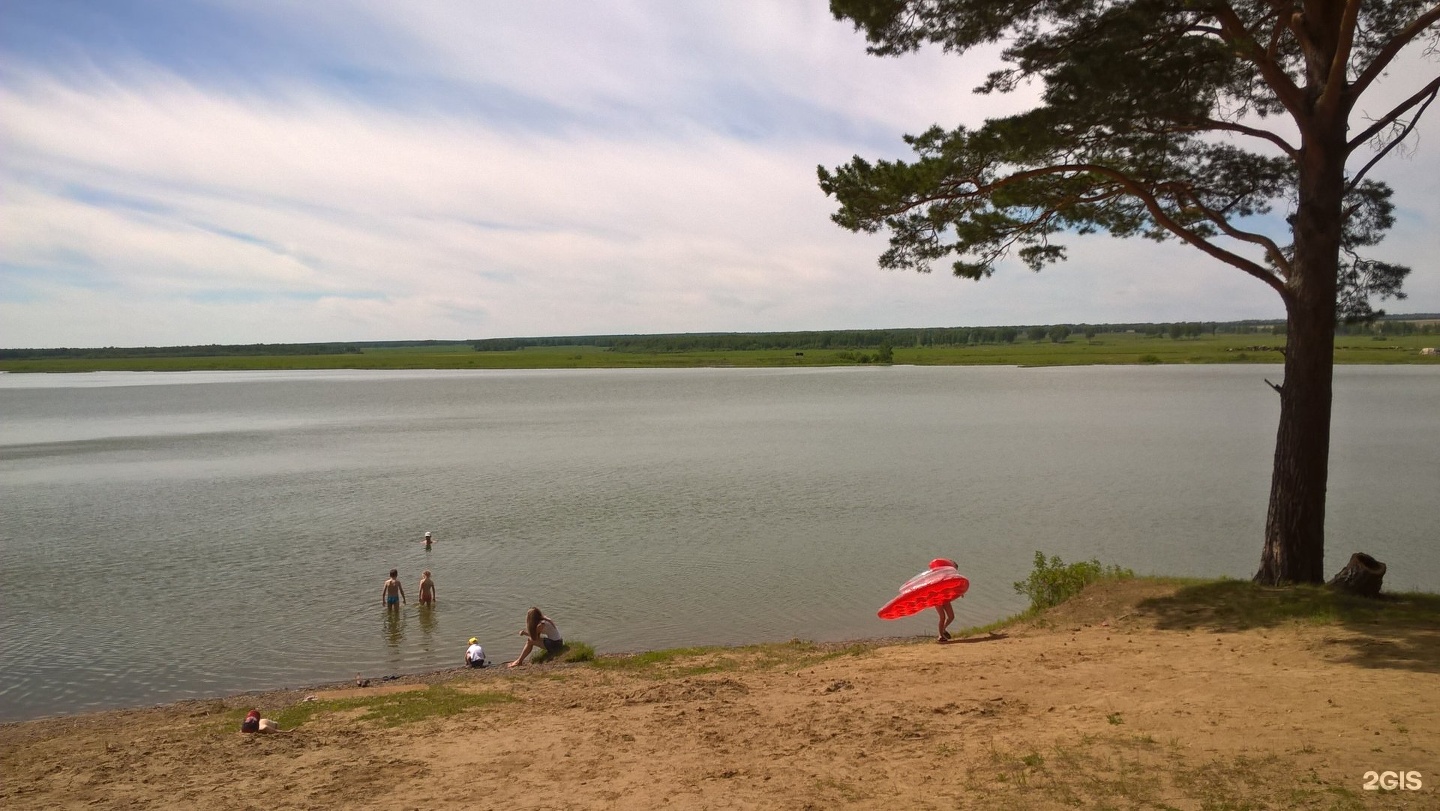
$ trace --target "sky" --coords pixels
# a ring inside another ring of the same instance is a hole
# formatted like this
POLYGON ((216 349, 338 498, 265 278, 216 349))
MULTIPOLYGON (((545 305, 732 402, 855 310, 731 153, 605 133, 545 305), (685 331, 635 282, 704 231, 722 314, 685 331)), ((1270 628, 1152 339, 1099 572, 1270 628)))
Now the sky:
MULTIPOLYGON (((1025 108, 1034 91, 979 97, 971 92, 999 63, 995 49, 958 56, 931 49, 898 58, 871 57, 851 24, 832 19, 824 2, 472 2, 336 0, 0 0, 0 346, 10 348, 407 340, 605 334, 768 331, 1283 318, 1279 297, 1259 282, 1186 246, 1094 235, 1068 239, 1070 260, 1036 274, 1010 259, 982 282, 877 268, 886 237, 847 232, 829 221, 836 204, 817 188, 816 166, 907 155, 902 134, 983 121, 1025 108)), ((1391 155, 1371 175, 1396 187, 1397 225, 1371 256, 1413 266, 1407 301, 1382 303, 1391 312, 1440 312, 1440 125, 1433 110, 1401 156, 1391 155)), ((1359 113, 1378 116, 1440 70, 1437 59, 1407 54, 1359 113)))

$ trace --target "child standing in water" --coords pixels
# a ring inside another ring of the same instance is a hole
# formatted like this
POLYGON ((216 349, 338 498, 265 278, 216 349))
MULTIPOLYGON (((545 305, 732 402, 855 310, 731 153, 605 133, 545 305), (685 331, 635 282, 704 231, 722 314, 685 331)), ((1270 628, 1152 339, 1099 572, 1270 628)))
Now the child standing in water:
POLYGON ((404 590, 398 578, 398 569, 390 569, 388 578, 382 587, 382 601, 387 608, 398 609, 399 605, 406 602, 404 590))
POLYGON ((431 578, 431 571, 425 570, 419 583, 419 605, 433 605, 436 601, 436 588, 434 582, 431 578))

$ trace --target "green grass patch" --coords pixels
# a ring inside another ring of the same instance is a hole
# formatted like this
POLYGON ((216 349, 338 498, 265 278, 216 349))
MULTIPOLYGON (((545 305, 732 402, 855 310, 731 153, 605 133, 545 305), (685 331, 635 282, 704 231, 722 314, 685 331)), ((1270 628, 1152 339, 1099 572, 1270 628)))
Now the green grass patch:
POLYGON ((1358 597, 1319 586, 1265 587, 1246 581, 1224 580, 1181 586, 1174 594, 1140 601, 1136 613, 1153 617, 1158 630, 1232 632, 1299 625, 1331 626, 1339 631, 1324 639, 1334 660, 1362 667, 1408 670, 1430 673, 1440 672, 1440 595, 1427 593, 1383 593, 1377 598, 1358 597))
MULTIPOLYGON (((289 731, 304 725, 318 715, 322 714, 363 710, 356 720, 363 723, 377 723, 385 727, 396 727, 431 718, 446 717, 477 708, 515 701, 509 694, 494 692, 464 692, 446 685, 433 685, 428 688, 370 696, 343 699, 300 702, 282 710, 273 717, 282 730, 289 731)), ((247 711, 242 709, 235 712, 229 728, 237 730, 247 711)))
POLYGON ((691 659, 721 653, 729 649, 717 646, 705 646, 649 651, 635 654, 600 658, 594 661, 593 665, 602 669, 615 670, 639 670, 665 667, 673 664, 682 659, 691 659))
POLYGON ((1327 784, 1312 773, 1307 774, 1291 759, 1261 752, 1200 761, 1180 751, 1166 751, 1154 746, 1137 746, 1123 735, 1085 736, 1055 744, 1044 756, 1037 747, 1021 742, 1014 750, 991 743, 988 768, 972 770, 966 780, 967 790, 985 798, 985 808, 1006 809, 1065 806, 1100 809, 1202 809, 1206 811, 1234 811, 1284 808, 1332 811, 1363 808, 1355 793, 1343 785, 1327 784))
POLYGON ((863 643, 841 646, 829 646, 801 640, 792 640, 788 642, 734 647, 709 646, 650 651, 629 655, 596 658, 591 664, 600 669, 629 672, 661 678, 671 678, 747 669, 802 668, 840 657, 862 655, 873 648, 873 644, 863 643))
POLYGON ((1171 596, 1142 601, 1139 606, 1142 611, 1155 615, 1161 628, 1206 629, 1228 631, 1239 631, 1291 623, 1372 625, 1381 624, 1393 628, 1440 628, 1440 594, 1413 592, 1383 593, 1377 598, 1358 597, 1321 586, 1303 585, 1284 587, 1261 586, 1249 581, 1222 579, 1205 581, 1179 581, 1183 586, 1171 596))
POLYGON ((560 661, 568 663, 578 663, 594 661, 596 658, 596 653, 593 647, 587 643, 581 642, 568 643, 564 652, 563 650, 560 661))
POLYGON ((589 662, 595 660, 596 654, 593 647, 587 643, 578 641, 566 642, 560 652, 555 655, 551 655, 548 650, 542 648, 532 660, 536 664, 554 661, 564 663, 572 663, 589 662))

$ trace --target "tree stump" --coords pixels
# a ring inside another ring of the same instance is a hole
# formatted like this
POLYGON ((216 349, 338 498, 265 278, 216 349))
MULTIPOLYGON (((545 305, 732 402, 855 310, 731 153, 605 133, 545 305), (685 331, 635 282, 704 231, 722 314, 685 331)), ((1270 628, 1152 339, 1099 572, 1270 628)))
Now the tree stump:
POLYGON ((1352 555, 1347 565, 1328 582, 1328 586, 1344 592, 1373 598, 1379 594, 1383 577, 1386 571, 1386 565, 1367 554, 1357 552, 1352 555))

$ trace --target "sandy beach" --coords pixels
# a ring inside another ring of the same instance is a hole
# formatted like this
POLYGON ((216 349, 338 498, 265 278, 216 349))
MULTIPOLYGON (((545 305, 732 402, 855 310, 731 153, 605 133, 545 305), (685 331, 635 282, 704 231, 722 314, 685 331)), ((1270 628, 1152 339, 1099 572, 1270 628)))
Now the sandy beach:
POLYGON ((836 645, 787 644, 474 671, 451 671, 368 686, 282 692, 0 726, 1 803, 6 809, 71 808, 794 808, 1175 808, 1436 808, 1440 798, 1440 630, 1427 623, 1290 620, 1247 621, 1172 583, 1140 580, 1101 584, 1041 618, 945 645, 921 639, 836 645), (484 703, 390 727, 370 707, 435 692, 484 703), (237 721, 251 705, 272 717, 306 704, 322 709, 281 735, 241 735, 237 721), (1420 788, 1381 790, 1385 772, 1412 773, 1420 788))

